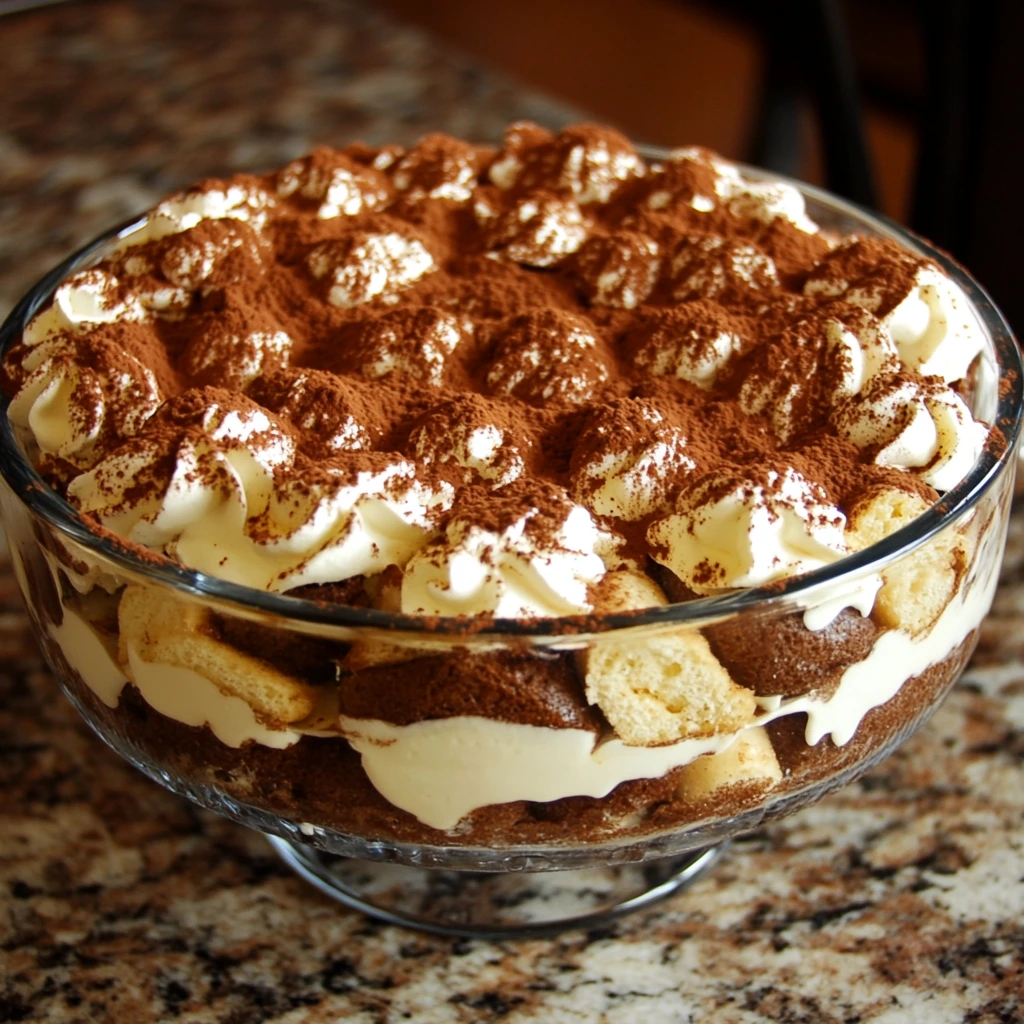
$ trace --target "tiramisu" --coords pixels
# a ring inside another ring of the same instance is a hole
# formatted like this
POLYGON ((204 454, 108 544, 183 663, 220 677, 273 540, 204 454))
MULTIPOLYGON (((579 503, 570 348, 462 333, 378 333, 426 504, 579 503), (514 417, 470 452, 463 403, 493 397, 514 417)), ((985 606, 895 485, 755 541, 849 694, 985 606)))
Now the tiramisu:
POLYGON ((10 420, 37 471, 105 538, 136 557, 138 572, 119 572, 88 546, 45 531, 15 549, 45 647, 78 699, 146 763, 307 828, 373 840, 468 846, 567 845, 649 835, 763 805, 869 761, 922 716, 961 669, 991 599, 1002 533, 995 505, 981 505, 879 571, 825 572, 821 585, 784 596, 792 578, 834 566, 919 519, 974 466, 993 432, 972 414, 974 369, 987 337, 962 289, 938 266, 884 238, 820 230, 793 185, 751 176, 704 149, 680 149, 650 164, 616 131, 583 125, 556 133, 517 123, 497 150, 434 134, 411 147, 320 149, 272 174, 205 181, 162 202, 93 265, 66 278, 4 356, 10 420), (258 602, 211 601, 146 573, 166 561, 260 592, 379 612, 331 629, 261 613, 258 602), (703 604, 704 617, 682 621, 667 607, 762 588, 762 604, 703 604))

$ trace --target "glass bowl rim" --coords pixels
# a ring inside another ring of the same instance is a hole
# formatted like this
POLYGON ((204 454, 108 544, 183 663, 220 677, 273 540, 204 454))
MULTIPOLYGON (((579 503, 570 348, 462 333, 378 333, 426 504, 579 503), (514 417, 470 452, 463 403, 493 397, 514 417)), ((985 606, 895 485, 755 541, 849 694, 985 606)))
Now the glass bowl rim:
MULTIPOLYGON (((983 287, 949 255, 892 220, 803 182, 738 163, 740 172, 754 180, 783 182, 797 188, 802 195, 939 264, 964 291, 973 304, 992 345, 1000 382, 994 422, 1006 442, 996 454, 988 444, 965 477, 920 517, 883 540, 820 569, 765 585, 634 611, 506 620, 489 616, 427 616, 353 607, 264 591, 220 579, 165 559, 143 559, 126 543, 118 543, 96 531, 87 518, 45 483, 18 445, 7 411, 11 399, 0 392, 0 474, 24 506, 61 534, 125 572, 244 615, 261 614, 309 627, 343 627, 457 638, 569 638, 645 626, 692 625, 745 612, 789 610, 807 591, 878 571, 924 543, 973 507, 1013 462, 1024 413, 1024 371, 1012 330, 983 287)), ((90 265, 92 258, 109 244, 130 234, 145 220, 145 214, 105 232, 57 265, 28 291, 0 327, 0 359, 68 276, 90 265)), ((668 158, 670 150, 638 146, 640 153, 655 160, 668 158)))

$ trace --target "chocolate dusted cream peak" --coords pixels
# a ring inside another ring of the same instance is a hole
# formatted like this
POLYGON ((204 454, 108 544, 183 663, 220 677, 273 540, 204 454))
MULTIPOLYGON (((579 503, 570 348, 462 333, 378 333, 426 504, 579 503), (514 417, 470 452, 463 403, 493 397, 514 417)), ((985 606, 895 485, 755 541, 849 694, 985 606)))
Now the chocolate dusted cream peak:
POLYGON ((323 296, 332 305, 343 308, 358 306, 377 298, 394 300, 396 294, 413 284, 421 277, 436 270, 437 264, 433 255, 416 233, 406 227, 389 221, 366 226, 369 230, 356 231, 344 237, 326 240, 310 250, 306 259, 307 269, 320 285, 323 296))
POLYGON ((723 309, 719 304, 703 299, 697 299, 660 308, 651 308, 623 338, 623 350, 626 357, 636 368, 657 376, 670 377, 688 381, 706 390, 711 390, 719 376, 726 373, 739 354, 750 345, 757 332, 757 326, 723 309))
POLYGON ((386 433, 390 420, 379 411, 380 393, 369 383, 353 377, 345 377, 322 370, 292 368, 261 375, 247 391, 253 400, 292 423, 298 430, 300 443, 314 451, 325 448, 331 451, 371 448, 386 433))
POLYGON ((586 508, 574 502, 558 484, 520 478, 499 489, 464 488, 442 518, 444 534, 415 553, 405 567, 401 589, 401 607, 404 612, 434 615, 491 615, 501 618, 566 615, 592 610, 590 589, 604 577, 608 563, 616 564, 617 539, 602 528, 586 508))
POLYGON ((262 309, 253 309, 245 303, 227 300, 221 308, 196 317, 190 335, 179 360, 180 371, 197 386, 212 385, 240 392, 259 377, 289 366, 293 344, 291 336, 281 328, 279 320, 262 309))
POLYGON ((318 217, 325 220, 341 216, 353 216, 387 204, 394 195, 394 188, 386 175, 373 165, 369 166, 347 154, 325 147, 319 147, 307 156, 292 162, 276 174, 275 181, 277 194, 296 203, 307 201, 318 217))
POLYGON ((75 336, 53 337, 38 345, 25 365, 24 382, 11 404, 9 414, 13 423, 31 428, 38 451, 39 469, 66 481, 78 471, 89 466, 124 439, 137 433, 160 407, 164 394, 152 369, 124 347, 116 329, 109 328, 88 341, 75 336))
POLYGON ((743 411, 749 414, 763 414, 770 422, 774 432, 783 446, 827 422, 835 409, 846 399, 861 393, 869 381, 881 374, 894 374, 900 366, 894 342, 875 320, 858 307, 838 304, 817 310, 762 341, 736 369, 736 375, 741 381, 737 397, 743 411))
POLYGON ((574 276, 579 288, 591 304, 633 309, 648 298, 657 282, 661 266, 661 249, 655 241, 639 232, 622 231, 607 235, 594 235, 577 250, 574 261, 574 276))
POLYGON ((570 127, 555 135, 535 125, 519 123, 506 132, 504 146, 488 169, 489 179, 501 189, 529 194, 539 189, 569 193, 579 204, 607 204, 629 181, 644 176, 645 164, 628 139, 612 130, 591 125, 582 125, 570 127))
POLYGON ((133 277, 153 276, 153 290, 162 287, 160 277, 182 289, 180 299, 186 299, 187 293, 199 290, 209 293, 232 283, 261 276, 266 260, 272 256, 266 241, 252 226, 233 217, 215 220, 202 219, 195 226, 178 233, 166 235, 144 246, 125 263, 133 277))
POLYGON ((473 330, 472 321, 435 307, 428 306, 415 309, 398 309, 383 315, 361 326, 357 336, 351 340, 348 352, 342 357, 350 368, 365 378, 378 379, 393 373, 407 374, 436 387, 442 387, 448 375, 448 360, 473 330))
POLYGON ((890 240, 854 238, 836 247, 809 275, 804 286, 805 295, 837 296, 872 313, 890 334, 898 350, 901 363, 907 369, 926 376, 938 376, 950 384, 966 377, 972 362, 981 350, 981 333, 977 318, 968 299, 934 264, 901 250, 890 240))
POLYGON ((520 478, 526 471, 526 457, 533 461, 532 431, 517 403, 498 399, 489 399, 472 391, 443 399, 428 408, 409 436, 409 442, 419 461, 434 468, 441 476, 457 485, 488 481, 493 488, 500 488, 520 478))
POLYGON ((779 285, 779 277, 774 261, 754 245, 744 241, 728 239, 712 234, 688 234, 679 240, 667 261, 667 278, 671 299, 679 301, 705 297, 719 301, 724 307, 749 308, 756 313, 765 308, 779 285))
POLYGON ((808 275, 804 288, 805 294, 828 297, 842 296, 855 288, 877 291, 878 299, 877 312, 884 314, 891 311, 912 287, 918 271, 928 265, 926 261, 886 239, 863 237, 856 237, 842 242, 829 252, 808 275))
POLYGON ((647 234, 667 250, 678 246, 680 239, 693 234, 729 238, 739 234, 755 246, 759 253, 770 258, 785 288, 799 287, 814 264, 832 248, 805 213, 803 199, 794 186, 783 182, 756 181, 743 176, 735 166, 700 146, 673 150, 668 159, 653 165, 637 187, 637 194, 622 203, 621 225, 647 234))
POLYGON ((654 559, 667 566, 688 588, 699 594, 765 585, 777 579, 806 573, 838 560, 849 552, 844 538, 845 516, 830 502, 824 489, 784 463, 764 466, 714 470, 700 475, 680 492, 672 513, 650 525, 647 535, 654 559))
POLYGON ((471 199, 481 172, 494 155, 492 151, 441 133, 433 133, 424 137, 410 149, 398 157, 390 170, 392 184, 402 195, 405 200, 413 202, 424 199, 444 199, 462 204, 471 199))
POLYGON ((988 428, 974 420, 960 396, 937 377, 922 377, 901 372, 876 377, 860 392, 847 398, 836 410, 834 421, 837 433, 863 450, 875 465, 911 468, 926 483, 942 491, 950 489, 977 460, 988 437, 988 428))
POLYGON ((592 399, 609 378, 611 360, 602 350, 597 331, 586 317, 552 308, 515 316, 498 336, 487 367, 486 384, 491 393, 515 396, 531 404, 540 406, 550 402, 580 404, 592 399))
POLYGON ((600 515, 615 520, 636 521, 667 508, 688 477, 715 459, 715 454, 702 449, 699 435, 667 420, 654 403, 636 398, 624 398, 588 412, 587 422, 577 439, 572 461, 572 491, 577 500, 600 515))

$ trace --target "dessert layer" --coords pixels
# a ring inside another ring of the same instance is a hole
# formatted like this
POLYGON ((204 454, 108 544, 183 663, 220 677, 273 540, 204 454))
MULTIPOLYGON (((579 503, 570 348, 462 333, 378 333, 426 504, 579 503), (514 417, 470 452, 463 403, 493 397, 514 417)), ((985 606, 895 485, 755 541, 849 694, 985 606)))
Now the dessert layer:
POLYGON ((537 844, 579 846, 631 837, 642 838, 698 822, 721 822, 763 804, 767 798, 782 809, 789 794, 802 791, 808 801, 821 795, 834 775, 864 767, 921 721, 961 672, 976 644, 977 633, 972 631, 960 646, 919 676, 908 679, 893 700, 867 713, 853 741, 840 748, 827 738, 811 748, 805 741, 805 719, 799 714, 775 720, 766 727, 783 773, 778 782, 751 777, 705 791, 684 784, 687 768, 672 770, 662 777, 623 782, 602 797, 570 796, 543 802, 520 799, 475 810, 446 832, 429 826, 385 799, 367 776, 358 753, 337 739, 306 736, 284 750, 251 743, 237 749, 224 745, 208 730, 188 726, 155 712, 132 685, 125 688, 118 708, 107 708, 73 671, 62 675, 103 728, 156 765, 174 773, 186 785, 201 786, 276 813, 296 824, 307 822, 371 841, 495 847, 537 844))

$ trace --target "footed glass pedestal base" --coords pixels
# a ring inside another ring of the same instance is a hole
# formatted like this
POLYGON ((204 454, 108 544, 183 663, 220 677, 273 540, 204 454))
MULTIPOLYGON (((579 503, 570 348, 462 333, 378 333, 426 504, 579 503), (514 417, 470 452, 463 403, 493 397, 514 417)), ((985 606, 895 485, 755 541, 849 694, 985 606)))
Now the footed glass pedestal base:
POLYGON ((349 907, 386 922, 441 935, 493 939, 527 938, 596 927, 624 914, 639 910, 690 886, 718 859, 725 847, 717 846, 654 862, 563 871, 491 873, 420 868, 340 857, 268 834, 267 839, 285 863, 324 894, 349 907))

